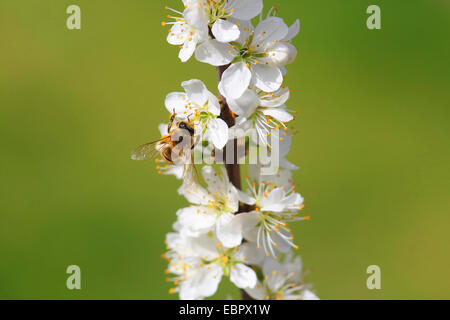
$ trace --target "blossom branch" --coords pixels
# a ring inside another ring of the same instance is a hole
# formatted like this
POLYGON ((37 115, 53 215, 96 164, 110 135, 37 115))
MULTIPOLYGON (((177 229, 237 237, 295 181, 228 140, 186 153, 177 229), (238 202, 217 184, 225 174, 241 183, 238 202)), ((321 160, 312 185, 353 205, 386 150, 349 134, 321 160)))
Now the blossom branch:
MULTIPOLYGON (((294 120, 293 111, 286 107, 291 91, 283 84, 287 71, 286 66, 295 60, 297 51, 291 40, 300 32, 299 20, 289 27, 278 15, 275 7, 270 8, 266 18, 262 17, 263 0, 183 0, 184 10, 180 11, 166 7, 171 13, 168 17, 173 22, 162 22, 163 26, 170 25, 167 42, 180 47, 179 58, 183 63, 195 55, 196 60, 217 67, 219 98, 209 91, 201 80, 193 79, 182 83, 185 92, 172 92, 166 97, 165 106, 171 114, 171 122, 160 126, 162 138, 155 147, 167 165, 157 167, 159 172, 177 176, 184 181, 179 191, 192 205, 178 210, 175 231, 166 236, 167 251, 163 256, 168 260, 167 281, 175 284, 170 293, 179 293, 180 299, 202 299, 214 295, 223 276, 227 277, 240 289, 244 300, 291 299, 317 299, 316 295, 303 283, 300 257, 294 257, 292 249, 297 249, 289 222, 310 219, 301 215, 304 199, 296 191, 291 171, 299 169, 286 159, 291 147, 292 132, 288 130, 287 123, 294 120), (226 149, 233 147, 233 162, 228 157, 218 173, 211 165, 204 165, 201 170, 205 187, 195 181, 185 168, 193 168, 192 163, 174 163, 173 157, 181 153, 176 150, 181 141, 188 142, 187 149, 201 151, 203 146, 228 153, 226 149), (238 141, 247 138, 254 151, 264 150, 277 160, 267 171, 262 158, 251 153, 240 155, 238 141), (240 159, 247 157, 257 161, 246 176, 246 190, 242 189, 240 159), (174 138, 183 130, 187 139, 178 140, 174 138), (252 21, 260 14, 260 22, 254 27, 252 21), (233 142, 228 140, 233 129, 233 142)), ((137 149, 132 159, 139 160, 151 159, 155 151, 152 144, 146 144, 137 149)))

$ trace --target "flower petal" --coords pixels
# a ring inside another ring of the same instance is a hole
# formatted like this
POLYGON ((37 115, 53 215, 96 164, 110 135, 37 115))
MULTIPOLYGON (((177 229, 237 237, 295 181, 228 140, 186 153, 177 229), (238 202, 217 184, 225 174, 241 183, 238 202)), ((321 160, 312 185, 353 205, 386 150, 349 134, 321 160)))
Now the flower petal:
POLYGON ((239 38, 240 34, 240 31, 237 25, 231 22, 222 19, 218 19, 213 25, 212 28, 212 32, 215 38, 220 42, 226 43, 229 42, 235 41, 239 38))
POLYGON ((253 228, 259 221, 259 216, 254 213, 243 213, 236 215, 229 213, 223 213, 219 218, 217 222, 216 229, 218 239, 221 241, 224 247, 230 248, 241 245, 243 239, 243 235, 253 228))
POLYGON ((208 111, 214 115, 219 116, 221 112, 221 108, 220 103, 216 96, 210 92, 208 90, 208 111))
POLYGON ((297 170, 300 168, 286 159, 284 158, 282 159, 280 159, 280 168, 281 168, 289 170, 297 170))
POLYGON ((253 90, 247 89, 242 96, 236 99, 230 99, 227 101, 229 106, 233 113, 241 116, 248 117, 255 111, 259 104, 259 98, 253 90))
POLYGON ((299 194, 297 193, 293 193, 281 201, 286 207, 288 209, 294 210, 298 210, 304 202, 304 198, 299 194))
POLYGON ((221 119, 217 118, 208 122, 208 126, 207 133, 210 137, 213 144, 217 149, 221 150, 224 148, 228 141, 228 128, 227 124, 221 119))
POLYGON ((194 79, 192 80, 186 81, 182 83, 182 87, 185 89, 186 93, 187 96, 190 101, 202 107, 206 104, 207 101, 209 96, 208 95, 209 92, 204 84, 201 80, 194 79))
POLYGON ((257 277, 255 271, 249 267, 243 264, 238 264, 234 265, 230 273, 230 279, 237 287, 242 289, 249 288, 253 288, 256 286, 257 282, 257 277))
POLYGON ((267 56, 266 61, 268 61, 270 66, 284 66, 293 62, 297 55, 297 50, 292 44, 288 43, 277 43, 270 46, 267 50, 267 56))
POLYGON ((283 82, 283 76, 279 68, 265 65, 258 64, 253 66, 254 77, 253 81, 258 88, 266 92, 273 92, 278 90, 281 86, 283 82))
POLYGON ((185 62, 189 60, 192 56, 193 55, 197 45, 197 41, 192 39, 185 42, 182 48, 179 53, 179 57, 182 62, 185 62))
POLYGON ((269 194, 260 201, 261 210, 265 212, 267 211, 280 212, 285 208, 285 205, 281 202, 285 195, 285 191, 280 188, 279 188, 272 190, 269 194))
POLYGON ((316 294, 315 294, 311 291, 307 289, 302 292, 303 296, 303 300, 320 300, 317 296, 316 294))
POLYGON ((184 165, 173 165, 163 172, 164 175, 174 175, 177 179, 181 180, 182 179, 184 175, 185 169, 184 165))
POLYGON ((262 45, 262 43, 269 44, 276 41, 280 41, 285 38, 289 31, 289 29, 283 20, 283 19, 276 17, 270 17, 265 20, 261 21, 256 28, 255 37, 252 44, 256 46, 258 45, 262 45))
POLYGON ((279 230, 281 231, 271 234, 272 241, 278 245, 276 248, 279 252, 283 253, 287 253, 292 249, 291 245, 284 239, 291 237, 293 235, 282 229, 279 230), (284 238, 281 236, 283 234, 284 238))
POLYGON ((194 5, 187 6, 189 7, 184 11, 183 15, 186 21, 189 26, 194 27, 199 30, 203 30, 208 28, 209 20, 208 14, 204 8, 198 4, 194 4, 194 5))
POLYGON ((223 275, 223 271, 221 267, 217 265, 213 265, 215 266, 210 266, 210 268, 204 267, 202 272, 198 276, 198 282, 196 282, 197 289, 203 297, 209 297, 215 294, 218 288, 218 286, 221 280, 223 275))
POLYGON ((264 115, 269 116, 270 116, 281 122, 288 122, 294 119, 294 117, 283 108, 270 108, 263 110, 264 115))
POLYGON ((161 136, 167 135, 168 133, 168 125, 164 123, 165 124, 160 124, 158 127, 158 128, 160 132, 161 136))
POLYGON ((264 250, 258 249, 256 243, 246 242, 243 243, 243 244, 239 246, 239 251, 235 254, 235 258, 242 261, 245 261, 246 264, 251 265, 261 265, 266 256, 264 250))
POLYGON ((239 62, 233 64, 223 73, 221 83, 219 84, 221 92, 227 99, 236 99, 242 96, 245 91, 247 90, 251 80, 252 74, 251 72, 244 62, 239 62))
POLYGON ((176 22, 172 27, 167 37, 167 42, 172 45, 183 45, 186 40, 186 33, 182 25, 184 24, 181 22, 176 22))
POLYGON ((222 180, 221 178, 213 168, 213 167, 207 165, 202 168, 202 176, 208 185, 208 188, 212 187, 209 191, 212 192, 214 188, 218 185, 222 185, 222 180))
POLYGON ((183 281, 180 290, 180 300, 196 300, 211 296, 215 294, 217 290, 223 275, 223 270, 217 265, 211 265, 208 267, 204 267, 193 276, 185 281, 183 281))
POLYGON ((189 207, 182 209, 178 210, 177 214, 179 223, 181 224, 182 228, 186 235, 193 237, 197 237, 208 232, 212 229, 215 224, 216 220, 214 214, 204 214, 205 209, 201 207, 189 207))
POLYGON ((217 249, 218 239, 211 239, 209 235, 202 235, 196 238, 190 238, 191 246, 192 251, 196 253, 198 257, 208 260, 213 260, 217 258, 220 254, 217 249))
POLYGON ((244 212, 246 213, 241 213, 237 215, 235 220, 233 221, 235 225, 241 229, 243 233, 246 233, 255 227, 255 226, 259 221, 260 215, 254 212, 244 212))
POLYGON ((183 195, 190 203, 198 205, 208 205, 208 200, 211 200, 212 198, 204 188, 200 186, 194 187, 196 188, 191 188, 190 184, 183 183, 181 187, 178 190, 178 194, 183 195))
MULTIPOLYGON (((287 134, 289 135, 284 135, 283 139, 280 143, 280 147, 279 151, 280 155, 280 158, 283 157, 287 156, 289 154, 292 144, 292 135, 291 135, 287 134)), ((276 134, 275 134, 278 140, 280 137, 280 133, 276 134)))
POLYGON ((210 64, 214 66, 222 66, 231 63, 237 53, 234 50, 229 48, 227 44, 220 42, 216 40, 210 40, 201 44, 197 49, 195 53, 195 56, 198 61, 210 64))
POLYGON ((250 20, 260 14, 263 8, 263 0, 240 0, 232 2, 225 7, 226 11, 231 11, 232 8, 235 11, 232 13, 232 17, 237 19, 246 20, 250 20))
MULTIPOLYGON (((274 259, 265 259, 264 261, 262 270, 264 275, 270 277, 273 275, 273 271, 275 271, 279 272, 282 270, 282 266, 281 263, 274 259)), ((271 289, 275 289, 274 288, 271 288, 271 289)), ((278 289, 279 288, 275 288, 276 289, 278 289)))
POLYGON ((289 88, 285 87, 273 93, 275 95, 268 94, 262 97, 260 102, 260 106, 263 107, 269 107, 273 108, 275 107, 279 107, 285 104, 288 100, 290 96, 290 93, 289 88))
POLYGON ((221 215, 217 221, 216 226, 216 233, 217 237, 222 244, 226 248, 231 248, 237 246, 239 246, 242 242, 243 237, 242 230, 236 222, 233 221, 239 217, 227 212, 221 215))
POLYGON ((187 97, 185 93, 178 92, 174 92, 167 95, 165 101, 165 105, 167 110, 172 113, 175 109, 175 113, 181 113, 185 111, 185 108, 188 102, 188 101, 187 97))
POLYGON ((263 286, 258 282, 256 286, 253 288, 249 288, 245 289, 246 293, 252 298, 255 300, 265 300, 266 296, 266 292, 263 286))
POLYGON ((253 25, 252 25, 251 21, 245 20, 235 19, 231 17, 227 20, 239 26, 240 34, 239 38, 235 41, 239 43, 243 43, 247 40, 254 29, 253 25))
POLYGON ((182 244, 182 240, 184 240, 181 235, 180 233, 176 233, 172 232, 174 233, 168 233, 166 236, 166 241, 167 247, 173 250, 177 250, 182 244))
POLYGON ((289 27, 288 33, 284 39, 282 40, 285 41, 290 41, 296 36, 297 36, 300 31, 300 20, 296 20, 296 21, 293 25, 289 27))
POLYGON ((238 190, 238 192, 239 200, 245 204, 250 205, 254 205, 256 202, 256 200, 252 197, 246 193, 242 191, 238 190))

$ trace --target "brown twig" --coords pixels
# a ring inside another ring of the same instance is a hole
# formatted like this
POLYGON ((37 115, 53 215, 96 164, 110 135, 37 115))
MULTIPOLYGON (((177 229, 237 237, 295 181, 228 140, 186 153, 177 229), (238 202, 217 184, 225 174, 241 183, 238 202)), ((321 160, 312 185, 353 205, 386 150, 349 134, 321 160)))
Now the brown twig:
MULTIPOLYGON (((226 169, 230 180, 236 188, 241 189, 241 180, 240 167, 238 163, 238 145, 237 140, 233 140, 234 154, 234 159, 232 164, 226 164, 226 169)), ((235 124, 235 119, 232 113, 224 96, 220 95, 220 98, 222 102, 222 108, 220 118, 224 120, 227 124, 229 128, 233 127, 235 124)), ((230 65, 223 66, 217 67, 218 82, 220 82, 224 73, 230 65)), ((245 290, 241 289, 241 294, 242 300, 253 300, 247 293, 245 290)), ((244 212, 241 207, 237 214, 244 212)), ((223 153, 226 154, 226 146, 223 153)))
MULTIPOLYGON (((226 164, 226 169, 230 180, 236 188, 241 189, 241 182, 240 167, 238 163, 238 151, 237 142, 236 139, 233 143, 234 149, 234 159, 232 164, 226 164)), ((222 109, 220 117, 222 119, 226 122, 229 128, 233 127, 235 123, 235 120, 226 100, 227 99, 220 94, 220 98, 222 102, 222 109)), ((229 65, 222 66, 218 67, 217 66, 218 82, 220 82, 223 74, 229 66, 229 65)), ((223 153, 226 154, 226 146, 223 153)))

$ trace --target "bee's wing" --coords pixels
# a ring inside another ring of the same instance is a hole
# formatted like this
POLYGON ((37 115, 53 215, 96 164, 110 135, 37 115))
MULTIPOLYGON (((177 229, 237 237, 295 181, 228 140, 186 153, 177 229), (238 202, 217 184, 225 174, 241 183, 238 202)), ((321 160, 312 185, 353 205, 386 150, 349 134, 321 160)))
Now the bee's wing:
POLYGON ((187 186, 196 187, 199 185, 199 179, 197 170, 194 164, 193 163, 189 163, 184 165, 184 169, 183 178, 184 182, 187 186))
POLYGON ((159 153, 160 153, 162 146, 163 143, 167 141, 168 137, 163 137, 162 139, 145 144, 142 145, 136 148, 133 152, 131 156, 132 160, 142 161, 145 160, 151 160, 159 153))

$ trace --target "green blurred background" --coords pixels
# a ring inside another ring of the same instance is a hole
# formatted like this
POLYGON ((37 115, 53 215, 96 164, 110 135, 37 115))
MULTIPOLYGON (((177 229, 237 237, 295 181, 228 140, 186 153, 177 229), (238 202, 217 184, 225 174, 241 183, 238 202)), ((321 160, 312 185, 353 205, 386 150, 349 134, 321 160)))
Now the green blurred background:
MULTIPOLYGON (((163 101, 167 93, 180 90, 180 83, 191 78, 202 78, 215 93, 216 77, 214 68, 192 60, 182 65, 177 58, 178 49, 165 43, 166 31, 160 24, 167 14, 164 5, 181 8, 181 1, 130 0, 126 1, 86 0, 0 0, 0 178, 0 299, 172 299, 163 272, 167 263, 159 257, 164 251, 164 239, 175 219, 175 211, 188 203, 176 193, 178 183, 174 177, 158 176, 152 164, 131 162, 129 155, 133 148, 158 136, 157 125, 168 120, 163 101), (82 291, 66 290, 66 267, 71 264, 80 265, 82 272, 82 291), (66 27, 66 6, 78 4, 82 12, 82 30, 69 31, 66 27)), ((449 216, 450 61, 450 4, 447 0, 399 1, 347 1, 277 0, 280 15, 291 25, 298 16, 302 23, 301 33, 294 41, 300 52, 297 62, 290 66, 287 84, 295 89, 288 106, 301 111, 295 125, 298 130, 290 159, 303 168, 295 174, 298 189, 307 199, 311 221, 297 224, 294 229, 310 282, 322 299, 387 299, 450 298, 449 216), (382 291, 369 291, 366 287, 366 267, 374 263, 382 268, 382 291), (371 31, 366 28, 366 9, 371 4, 381 5, 383 30, 371 31)), ((239 297, 238 291, 225 282, 215 298, 239 297)))

